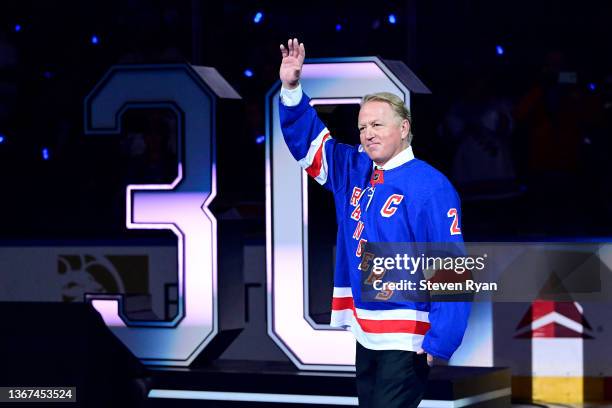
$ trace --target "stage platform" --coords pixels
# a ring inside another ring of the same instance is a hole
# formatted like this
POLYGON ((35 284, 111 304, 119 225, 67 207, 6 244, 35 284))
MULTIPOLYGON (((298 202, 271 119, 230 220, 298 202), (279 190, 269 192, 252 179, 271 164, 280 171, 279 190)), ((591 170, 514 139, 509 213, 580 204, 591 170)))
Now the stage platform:
MULTIPOLYGON (((255 407, 309 407, 314 408, 348 406, 358 406, 353 373, 315 372, 299 371, 291 363, 281 363, 225 360, 216 362, 200 368, 151 368, 152 384, 146 407, 207 407, 222 408, 255 407)), ((452 367, 434 366, 431 371, 425 398, 419 406, 423 408, 452 408, 457 407, 502 408, 511 406, 511 383, 510 370, 505 368, 452 367)))

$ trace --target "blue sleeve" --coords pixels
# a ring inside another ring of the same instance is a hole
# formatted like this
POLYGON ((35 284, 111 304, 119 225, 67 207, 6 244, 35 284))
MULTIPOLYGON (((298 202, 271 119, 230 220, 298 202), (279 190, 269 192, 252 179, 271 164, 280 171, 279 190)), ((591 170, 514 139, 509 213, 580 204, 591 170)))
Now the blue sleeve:
MULTIPOLYGON (((450 184, 433 193, 426 203, 423 208, 422 220, 425 224, 428 243, 437 243, 430 246, 443 250, 446 254, 450 252, 454 255, 463 255, 465 252, 460 224, 461 216, 460 202, 457 194, 450 184)), ((461 343, 466 329, 471 307, 471 302, 449 300, 442 302, 431 301, 429 313, 430 329, 426 334, 422 345, 423 349, 428 353, 442 359, 449 360, 461 343)))
POLYGON ((298 163, 312 178, 332 192, 336 192, 345 186, 349 176, 349 172, 353 162, 357 157, 357 151, 355 147, 340 143, 333 139, 326 128, 317 115, 316 111, 310 104, 310 99, 304 93, 299 104, 292 107, 286 106, 279 101, 279 113, 282 132, 286 143, 291 153, 298 163))

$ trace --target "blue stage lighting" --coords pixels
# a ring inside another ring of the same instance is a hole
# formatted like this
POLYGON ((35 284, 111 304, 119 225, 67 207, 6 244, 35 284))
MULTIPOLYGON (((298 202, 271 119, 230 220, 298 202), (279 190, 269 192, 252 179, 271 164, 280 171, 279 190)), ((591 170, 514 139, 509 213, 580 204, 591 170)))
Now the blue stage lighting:
POLYGON ((263 12, 259 11, 255 14, 253 21, 255 24, 259 24, 262 21, 263 17, 263 12))
POLYGON ((389 14, 388 18, 388 22, 391 24, 396 24, 396 16, 393 14, 389 14))
POLYGON ((5 136, 2 134, 0 134, 0 144, 2 144, 5 140, 5 136))
POLYGON ((99 43, 99 39, 98 36, 94 35, 91 38, 91 43, 95 45, 97 45, 99 43))
POLYGON ((596 90, 596 86, 595 83, 590 83, 589 82, 588 87, 591 91, 595 91, 596 90))
POLYGON ((504 50, 502 46, 501 45, 497 45, 496 47, 496 51, 497 55, 501 55, 500 56, 504 54, 504 50))
POLYGON ((261 144, 264 143, 265 139, 265 136, 263 135, 261 135, 256 138, 256 142, 257 144, 261 144))
POLYGON ((42 154, 43 160, 48 160, 49 158, 49 150, 47 148, 43 148, 42 150, 42 154))
POLYGON ((22 28, 20 24, 16 24, 14 27, 14 31, 17 32, 21 31, 21 27, 22 28))
POLYGON ((336 32, 337 31, 341 31, 342 30, 342 26, 341 24, 337 24, 335 27, 336 32))
POLYGON ((247 78, 253 77, 254 74, 252 70, 250 69, 245 69, 244 74, 244 76, 249 77, 247 78))
POLYGON ((44 78, 49 79, 51 79, 53 77, 53 73, 49 71, 45 71, 43 74, 44 78))

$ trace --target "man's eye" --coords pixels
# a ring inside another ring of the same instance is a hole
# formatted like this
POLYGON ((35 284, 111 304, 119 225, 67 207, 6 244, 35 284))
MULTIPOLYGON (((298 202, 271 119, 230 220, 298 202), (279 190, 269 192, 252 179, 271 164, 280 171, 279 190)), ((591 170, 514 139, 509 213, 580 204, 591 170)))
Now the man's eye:
POLYGON ((381 125, 377 123, 376 123, 371 126, 375 127, 379 127, 381 125))

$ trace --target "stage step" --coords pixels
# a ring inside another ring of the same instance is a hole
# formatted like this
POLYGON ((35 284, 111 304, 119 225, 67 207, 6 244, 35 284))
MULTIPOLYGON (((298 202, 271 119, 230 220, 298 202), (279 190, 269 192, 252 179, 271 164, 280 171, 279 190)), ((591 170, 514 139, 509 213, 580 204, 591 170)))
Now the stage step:
MULTIPOLYGON (((196 368, 152 368, 153 381, 147 404, 150 408, 171 407, 252 408, 259 407, 290 408, 307 407, 312 408, 357 406, 354 373, 300 371, 289 363, 219 360, 209 365, 196 368)), ((457 408, 461 407, 500 408, 511 406, 510 369, 504 368, 451 367, 437 366, 432 368, 425 396, 420 408, 457 408)))

